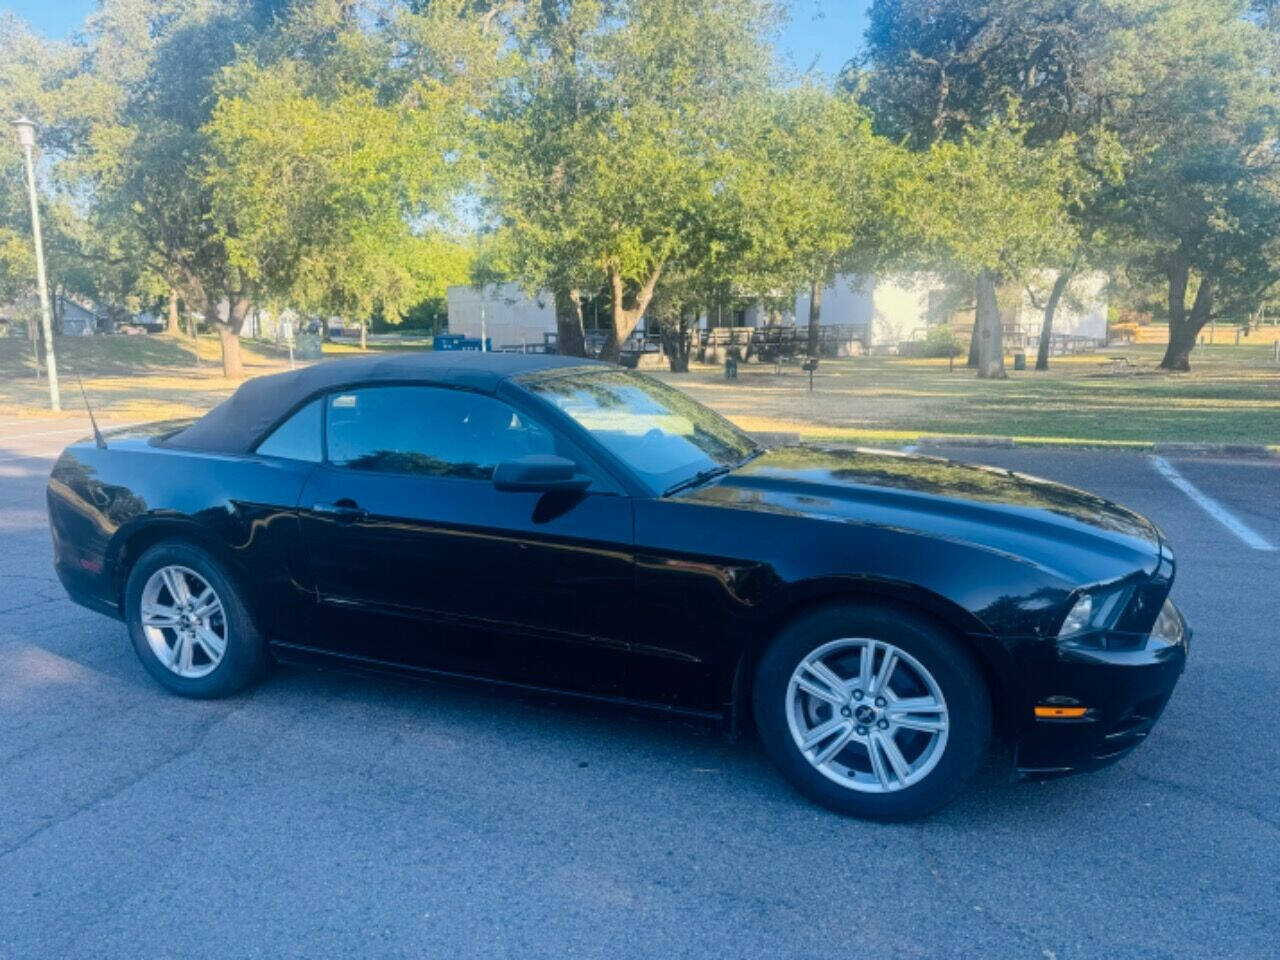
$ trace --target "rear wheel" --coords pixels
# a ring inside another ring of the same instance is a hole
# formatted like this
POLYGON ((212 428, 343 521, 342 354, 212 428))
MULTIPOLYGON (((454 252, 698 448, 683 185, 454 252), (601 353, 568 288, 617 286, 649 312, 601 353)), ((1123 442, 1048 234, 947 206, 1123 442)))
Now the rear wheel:
POLYGON ((790 782, 809 798, 839 812, 872 819, 899 820, 927 815, 952 799, 970 779, 990 746, 991 700, 981 673, 967 651, 947 632, 914 612, 884 606, 841 604, 815 610, 795 620, 780 633, 759 662, 754 689, 754 713, 765 748, 790 782))
POLYGON ((261 676, 266 664, 265 646, 249 616, 237 587, 221 566, 207 551, 186 542, 164 541, 146 550, 131 570, 125 589, 126 620, 135 651, 150 674, 162 685, 176 693, 195 698, 213 698, 233 694, 261 676))

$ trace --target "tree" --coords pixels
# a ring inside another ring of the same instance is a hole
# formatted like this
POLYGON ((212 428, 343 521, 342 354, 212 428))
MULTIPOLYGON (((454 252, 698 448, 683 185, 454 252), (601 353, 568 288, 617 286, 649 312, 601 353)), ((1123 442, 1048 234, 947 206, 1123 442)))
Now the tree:
POLYGON ((602 356, 612 359, 644 314, 663 279, 685 253, 715 198, 734 145, 733 104, 743 92, 767 83, 771 67, 763 32, 772 12, 767 0, 545 0, 521 5, 512 22, 514 51, 509 81, 487 111, 485 191, 489 209, 504 233, 504 259, 528 289, 551 289, 555 299, 560 348, 564 353, 582 353, 582 291, 608 290, 611 319, 602 356))
MULTIPOLYGON (((83 211, 71 201, 58 174, 65 157, 66 132, 56 88, 57 82, 67 69, 71 52, 64 44, 45 43, 10 13, 0 13, 0 123, 6 128, 0 139, 0 304, 36 293, 35 259, 23 155, 8 127, 9 120, 25 114, 38 122, 36 171, 46 266, 46 278, 52 303, 54 332, 60 332, 62 293, 74 292, 97 296, 112 272, 99 270, 85 255, 86 232, 83 211)), ((37 370, 41 368, 36 333, 38 312, 32 311, 29 321, 37 370)))
POLYGON ((1040 304, 1032 296, 1032 303, 1042 310, 1043 319, 1040 333, 1038 338, 1037 355, 1034 368, 1038 371, 1048 371, 1054 315, 1075 271, 1074 263, 1071 267, 1059 271, 1055 277, 1044 303, 1040 304))
MULTIPOLYGON (((33 288, 35 272, 22 152, 13 138, 6 129, 0 139, 0 303, 8 303, 33 288)), ((26 115, 40 117, 42 101, 37 76, 47 66, 48 52, 34 35, 12 13, 0 11, 0 120, 26 115)))
POLYGON ((990 118, 1010 96, 1017 99, 1032 147, 1072 135, 1092 189, 1078 188, 1072 209, 1086 247, 1070 251, 1058 267, 1088 261, 1102 246, 1132 252, 1131 268, 1165 279, 1171 334, 1165 369, 1185 369, 1200 328, 1215 314, 1246 311, 1274 277, 1275 171, 1277 54, 1275 4, 1269 0, 1050 0, 877 0, 872 9, 863 66, 873 70, 849 75, 876 112, 877 123, 917 146, 955 137, 990 118))
POLYGON ((212 151, 205 128, 216 102, 215 85, 224 68, 235 61, 238 45, 248 44, 268 30, 287 5, 286 0, 107 0, 88 22, 79 68, 66 82, 64 98, 81 103, 74 170, 80 179, 79 191, 91 198, 97 222, 140 239, 155 259, 158 271, 192 303, 199 305, 220 339, 224 376, 242 376, 238 336, 254 296, 253 281, 234 259, 228 244, 229 232, 214 225, 212 192, 207 177, 207 163, 212 151))
POLYGON ((1153 6, 1164 0, 914 0, 875 0, 870 9, 864 51, 842 78, 847 86, 855 87, 874 112, 877 129, 919 148, 944 140, 957 140, 970 130, 1001 119, 1010 100, 1018 101, 1028 143, 1038 146, 1074 133, 1077 137, 1109 108, 1106 99, 1132 69, 1131 29, 1153 14, 1153 6))
POLYGON ((890 259, 900 233, 891 210, 898 179, 911 168, 902 150, 872 132, 869 115, 853 98, 808 83, 744 99, 742 107, 748 123, 727 192, 740 207, 740 226, 747 238, 737 278, 738 287, 789 296, 804 290, 810 293, 808 353, 817 356, 822 291, 841 272, 869 273, 890 259))
POLYGON ((1257 21, 1248 18, 1245 0, 1198 0, 1194 3, 1166 1, 1142 34, 1141 89, 1131 105, 1118 111, 1114 121, 1132 156, 1124 183, 1113 188, 1113 198, 1136 254, 1131 266, 1140 276, 1161 278, 1166 284, 1169 343, 1160 367, 1184 372, 1200 331, 1214 317, 1248 316, 1280 276, 1280 256, 1275 225, 1280 219, 1280 140, 1280 92, 1275 42, 1257 21))
POLYGON ((316 313, 353 316, 361 322, 362 346, 368 318, 377 312, 389 320, 425 298, 442 296, 447 285, 466 280, 470 248, 445 229, 459 195, 469 185, 468 114, 476 107, 472 77, 458 68, 458 43, 484 44, 482 19, 469 15, 468 3, 434 3, 421 15, 399 10, 392 22, 369 27, 346 9, 322 2, 283 27, 224 75, 217 88, 219 99, 204 130, 212 150, 206 181, 212 193, 211 216, 232 262, 264 296, 316 313))
POLYGON ((918 157, 918 176, 903 182, 907 229, 916 237, 925 260, 942 269, 958 269, 975 278, 975 336, 978 377, 1004 379, 1002 327, 996 288, 1003 283, 1019 283, 1042 264, 1055 260, 1077 243, 1077 234, 1065 201, 1078 174, 1071 140, 1031 148, 1025 141, 1025 129, 1012 117, 962 136, 960 140, 938 142, 918 157))
MULTIPOLYGON (((842 79, 873 108, 877 128, 918 150, 935 151, 925 165, 928 177, 954 181, 962 189, 996 187, 988 175, 1003 162, 998 158, 979 155, 986 138, 972 134, 1004 124, 1012 102, 1018 103, 1018 143, 1029 148, 1061 138, 1069 132, 1073 87, 1088 48, 1079 41, 1088 24, 1077 5, 1055 0, 876 0, 870 11, 864 53, 842 79), (958 164, 974 162, 974 177, 964 178, 958 164), (963 144, 963 149, 953 152, 941 148, 945 144, 963 144)), ((979 375, 1003 377, 1001 330, 995 287, 1002 275, 992 262, 1006 256, 979 256, 975 282, 976 319, 969 350, 969 365, 979 368, 979 375)), ((974 244, 939 229, 934 237, 965 261, 974 244)), ((1011 140, 990 139, 992 147, 1011 147, 1011 140)), ((991 211, 975 211, 980 220, 991 211)), ((1010 251, 1021 245, 1013 239, 1010 251)))
MULTIPOLYGON (((1101 206, 1102 187, 1117 182, 1123 151, 1109 125, 1117 100, 1130 94, 1134 84, 1135 34, 1159 0, 900 0, 876 0, 871 9, 866 48, 857 68, 849 69, 844 82, 856 88, 875 112, 877 127, 919 149, 964 136, 968 131, 1000 120, 1015 101, 1026 144, 1035 149, 1070 137, 1081 170, 1064 199, 1082 243, 1040 266, 1057 269, 1054 287, 1046 297, 1037 369, 1046 369, 1054 312, 1075 271, 1107 258, 1105 243, 1113 233, 1103 227, 1118 211, 1101 206)), ((975 325, 970 358, 976 358, 981 325, 975 325)))

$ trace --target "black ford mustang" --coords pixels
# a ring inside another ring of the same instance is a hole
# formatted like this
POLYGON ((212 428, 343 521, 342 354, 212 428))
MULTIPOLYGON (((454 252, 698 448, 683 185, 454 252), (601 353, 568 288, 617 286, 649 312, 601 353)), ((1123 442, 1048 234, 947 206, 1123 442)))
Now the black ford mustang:
POLYGON ((716 717, 737 728, 750 715, 771 757, 798 790, 835 810, 886 820, 923 815, 957 794, 985 754, 994 728, 1012 740, 1020 772, 1043 776, 1094 767, 1123 755, 1149 733, 1183 669, 1190 632, 1169 598, 1175 563, 1158 530, 1144 518, 1090 494, 1005 471, 882 452, 798 447, 768 450, 677 390, 616 367, 565 358, 483 354, 408 354, 330 362, 249 382, 204 418, 72 445, 53 467, 48 496, 57 572, 73 600, 124 620, 145 669, 170 690, 195 698, 228 695, 260 676, 270 659, 322 659, 564 691, 716 717))

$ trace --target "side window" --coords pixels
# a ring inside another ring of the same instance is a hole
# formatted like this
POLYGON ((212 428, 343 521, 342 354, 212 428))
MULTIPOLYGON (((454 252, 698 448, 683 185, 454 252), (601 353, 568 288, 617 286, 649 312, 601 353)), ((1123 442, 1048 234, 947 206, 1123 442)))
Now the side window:
POLYGON ((314 400, 299 410, 277 428, 257 446, 257 452, 263 455, 310 462, 322 461, 321 432, 321 400, 314 400))
POLYGON ((389 386, 350 390, 328 396, 327 425, 328 458, 333 464, 351 469, 487 480, 498 462, 531 454, 556 453, 556 439, 546 430, 498 399, 470 392, 445 388, 389 386))

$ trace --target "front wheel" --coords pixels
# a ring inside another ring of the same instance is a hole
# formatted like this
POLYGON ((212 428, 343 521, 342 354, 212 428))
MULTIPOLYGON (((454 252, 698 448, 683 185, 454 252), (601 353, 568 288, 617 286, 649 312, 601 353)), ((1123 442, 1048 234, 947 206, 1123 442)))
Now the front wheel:
POLYGON ((221 566, 207 551, 186 542, 164 541, 147 549, 130 571, 124 594, 126 619, 135 652, 151 676, 170 691, 193 698, 211 698, 231 695, 258 678, 266 666, 265 646, 250 617, 237 588, 221 566))
POLYGON ((985 681, 969 653, 944 630, 910 611, 872 605, 840 604, 813 611, 788 625, 767 649, 758 666, 754 688, 754 716, 766 750, 790 782, 810 799, 838 812, 879 820, 905 820, 929 814, 954 798, 972 776, 988 750, 991 731, 991 704, 985 681))

